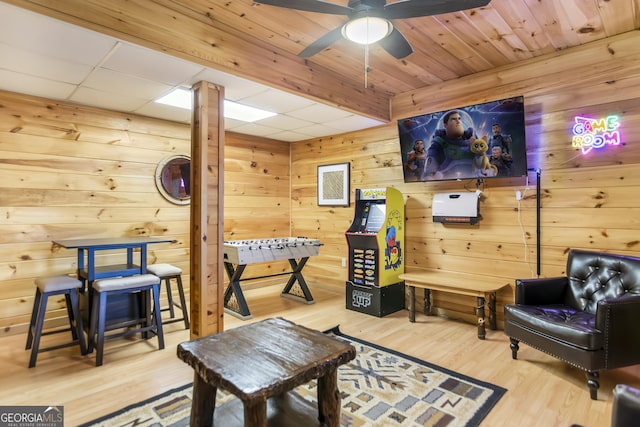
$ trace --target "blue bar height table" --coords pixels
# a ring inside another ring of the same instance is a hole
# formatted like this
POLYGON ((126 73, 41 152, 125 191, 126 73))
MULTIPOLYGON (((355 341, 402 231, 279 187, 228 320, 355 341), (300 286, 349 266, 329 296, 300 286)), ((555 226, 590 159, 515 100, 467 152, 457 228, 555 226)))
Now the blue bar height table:
MULTIPOLYGON (((53 243, 65 249, 77 249, 77 278, 83 282, 83 294, 86 285, 88 289, 88 301, 87 320, 92 316, 89 312, 92 306, 92 284, 94 280, 111 277, 127 276, 137 274, 147 274, 147 246, 151 244, 168 243, 175 241, 172 239, 141 236, 131 237, 97 238, 89 239, 54 240, 53 243), (97 266, 95 260, 95 255, 97 251, 117 250, 126 249, 126 264, 105 265, 97 266), (134 263, 134 249, 139 249, 140 259, 138 264, 134 263)), ((140 316, 138 310, 142 310, 144 301, 115 301, 108 304, 108 322, 114 325, 140 316)))
POLYGON ((126 237, 86 239, 54 240, 53 243, 67 249, 77 249, 77 273, 80 280, 87 281, 90 287, 93 280, 110 277, 126 276, 136 274, 145 274, 147 266, 147 245, 152 244, 173 242, 175 240, 163 238, 147 237, 126 237), (98 251, 111 250, 126 249, 127 253, 126 264, 122 264, 101 266, 96 266, 95 259, 95 253, 98 251), (140 253, 140 260, 139 264, 135 264, 133 258, 134 249, 139 249, 140 253))

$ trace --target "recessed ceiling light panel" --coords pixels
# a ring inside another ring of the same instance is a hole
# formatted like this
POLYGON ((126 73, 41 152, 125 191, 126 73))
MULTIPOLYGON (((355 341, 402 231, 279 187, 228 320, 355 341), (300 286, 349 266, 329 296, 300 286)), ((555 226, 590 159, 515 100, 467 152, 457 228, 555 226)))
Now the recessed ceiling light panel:
POLYGON ((190 110, 192 109, 192 97, 191 90, 182 88, 176 88, 160 98, 158 98, 155 102, 180 108, 190 110))
POLYGON ((224 117, 249 122, 253 122, 277 115, 276 113, 271 112, 253 107, 248 106, 235 102, 227 100, 224 100, 224 117))
MULTIPOLYGON (((277 115, 277 113, 272 112, 234 102, 228 100, 224 100, 224 117, 238 120, 246 122, 253 122, 277 115)), ((192 110, 192 95, 191 90, 182 88, 177 88, 155 101, 155 102, 180 108, 192 110)))

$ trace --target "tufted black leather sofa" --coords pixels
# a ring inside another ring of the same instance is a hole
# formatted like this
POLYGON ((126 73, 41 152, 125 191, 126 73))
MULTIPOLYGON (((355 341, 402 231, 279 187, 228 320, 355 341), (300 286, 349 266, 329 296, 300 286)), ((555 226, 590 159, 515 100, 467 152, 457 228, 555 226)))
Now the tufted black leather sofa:
POLYGON ((512 358, 516 360, 520 341, 586 371, 591 399, 597 400, 599 371, 640 364, 640 258, 597 252, 572 249, 568 254, 566 276, 560 277, 516 280, 515 303, 504 306, 504 332, 510 339, 512 358))

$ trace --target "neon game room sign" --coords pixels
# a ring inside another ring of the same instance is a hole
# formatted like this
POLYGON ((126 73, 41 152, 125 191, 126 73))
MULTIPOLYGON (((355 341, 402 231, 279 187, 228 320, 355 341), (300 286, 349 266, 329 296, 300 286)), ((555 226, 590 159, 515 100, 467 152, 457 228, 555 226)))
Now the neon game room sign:
POLYGON ((572 142, 572 147, 581 149, 583 154, 587 154, 593 149, 599 149, 609 145, 620 145, 621 141, 618 129, 620 124, 618 115, 610 115, 606 117, 597 119, 578 116, 574 117, 574 124, 572 130, 573 135, 572 142))

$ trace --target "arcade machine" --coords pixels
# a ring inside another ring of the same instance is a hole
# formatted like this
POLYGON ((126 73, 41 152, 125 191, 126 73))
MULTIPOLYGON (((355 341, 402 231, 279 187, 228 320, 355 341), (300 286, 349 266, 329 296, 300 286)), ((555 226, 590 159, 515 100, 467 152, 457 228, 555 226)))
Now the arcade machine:
POLYGON ((404 202, 401 192, 394 188, 356 189, 355 212, 353 223, 345 233, 348 245, 348 279, 346 283, 346 308, 381 317, 405 308, 405 297, 404 282, 397 277, 404 272, 404 202))

